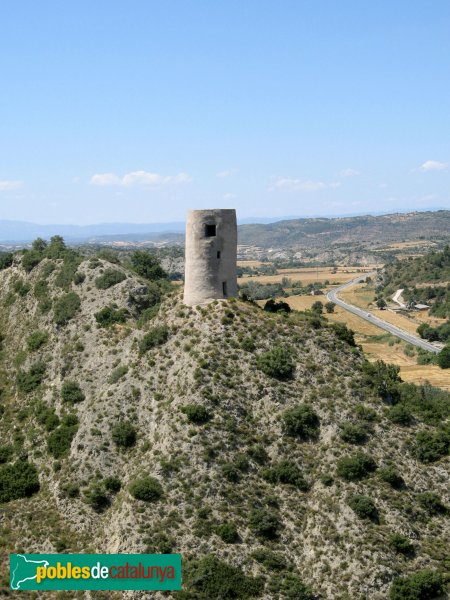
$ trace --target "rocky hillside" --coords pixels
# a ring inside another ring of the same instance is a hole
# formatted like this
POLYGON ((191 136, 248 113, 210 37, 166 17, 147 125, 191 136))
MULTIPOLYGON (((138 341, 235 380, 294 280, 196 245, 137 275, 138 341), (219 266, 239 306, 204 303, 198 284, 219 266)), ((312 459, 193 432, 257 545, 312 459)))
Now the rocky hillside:
MULTIPOLYGON (((37 249, 35 255, 19 254, 0 273, 1 390, 0 429, 0 502, 2 593, 8 597, 8 552, 181 552, 184 560, 184 591, 180 593, 57 593, 54 598, 172 598, 202 600, 241 598, 282 599, 367 599, 438 598, 444 591, 450 567, 449 477, 450 399, 444 392, 400 383, 395 367, 367 364, 344 326, 330 327, 317 316, 268 314, 254 304, 232 300, 191 309, 182 304, 179 288, 151 280, 163 276, 157 269, 136 269, 145 277, 104 259, 84 259, 61 247, 37 249)), ((38 598, 22 591, 22 598, 38 598)))

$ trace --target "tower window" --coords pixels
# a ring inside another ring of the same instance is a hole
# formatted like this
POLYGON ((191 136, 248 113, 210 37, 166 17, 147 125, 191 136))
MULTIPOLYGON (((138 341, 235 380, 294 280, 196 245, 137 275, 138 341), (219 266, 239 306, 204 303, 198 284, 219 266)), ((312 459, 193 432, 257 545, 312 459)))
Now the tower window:
POLYGON ((221 252, 219 251, 217 251, 217 258, 220 259, 221 257, 221 252))
POLYGON ((223 295, 224 298, 227 297, 227 284, 228 283, 224 282, 222 283, 223 295))
POLYGON ((216 225, 214 224, 206 224, 205 227, 205 237, 212 237, 216 236, 216 225))

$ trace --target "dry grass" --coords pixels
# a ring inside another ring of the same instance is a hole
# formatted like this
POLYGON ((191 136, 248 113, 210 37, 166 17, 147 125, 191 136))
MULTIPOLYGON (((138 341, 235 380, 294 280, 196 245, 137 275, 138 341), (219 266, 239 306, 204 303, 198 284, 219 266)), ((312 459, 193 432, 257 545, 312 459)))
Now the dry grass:
MULTIPOLYGON (((270 283, 281 283, 282 278, 286 277, 290 279, 294 282, 301 282, 304 286, 312 283, 323 282, 327 279, 331 284, 344 283, 354 278, 359 273, 371 272, 375 267, 365 268, 339 267, 335 273, 336 268, 330 267, 302 267, 304 268, 280 269, 276 275, 267 275, 253 276, 249 279, 265 284, 270 283)), ((238 278, 238 284, 242 284, 248 282, 249 276, 238 278)))
POLYGON ((412 365, 410 366, 403 366, 400 370, 400 374, 403 380, 411 383, 422 384, 428 381, 430 384, 450 391, 450 369, 443 370, 436 365, 412 365))
POLYGON ((263 265, 269 266, 273 263, 268 262, 264 262, 256 260, 241 260, 237 261, 237 266, 244 267, 248 267, 252 268, 255 267, 259 267, 263 265))

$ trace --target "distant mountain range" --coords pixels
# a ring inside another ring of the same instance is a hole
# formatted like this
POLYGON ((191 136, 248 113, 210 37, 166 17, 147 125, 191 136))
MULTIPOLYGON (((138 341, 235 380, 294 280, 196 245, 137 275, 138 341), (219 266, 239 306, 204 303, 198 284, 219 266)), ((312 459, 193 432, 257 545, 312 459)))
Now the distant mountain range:
MULTIPOLYGON (((415 240, 422 239, 444 241, 450 240, 450 210, 438 210, 437 211, 402 213, 383 215, 371 215, 336 217, 327 218, 321 217, 299 218, 292 217, 278 218, 257 218, 243 219, 239 221, 239 243, 245 245, 259 246, 263 248, 276 247, 290 248, 298 246, 316 248, 333 245, 351 243, 374 244, 415 240)), ((17 244, 26 243, 38 237, 49 238, 54 235, 62 235, 68 243, 105 242, 120 241, 124 242, 163 241, 170 243, 183 243, 185 222, 151 223, 147 224, 125 223, 107 223, 81 226, 73 225, 41 225, 28 222, 0 220, 0 244, 17 244)))

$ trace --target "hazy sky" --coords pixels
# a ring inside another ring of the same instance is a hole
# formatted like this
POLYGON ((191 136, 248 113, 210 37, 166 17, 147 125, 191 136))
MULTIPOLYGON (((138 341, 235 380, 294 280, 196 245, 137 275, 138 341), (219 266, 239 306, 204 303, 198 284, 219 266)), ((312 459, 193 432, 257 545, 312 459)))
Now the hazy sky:
POLYGON ((77 0, 72 2, 23 0, 0 3, 0 219, 19 219, 50 223, 139 222, 182 220, 187 208, 237 207, 240 217, 355 213, 450 206, 450 1, 382 0, 372 2, 357 0, 158 0, 77 0))

